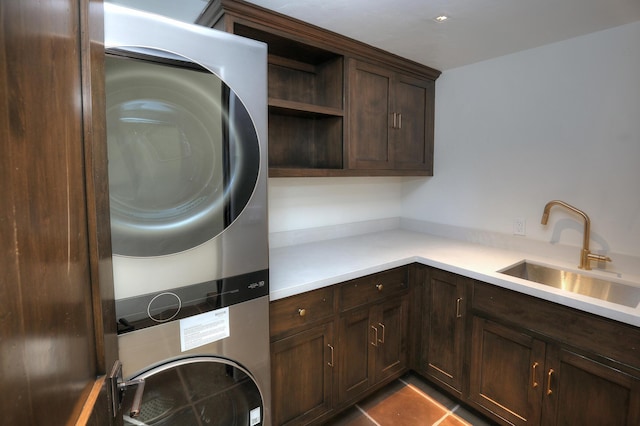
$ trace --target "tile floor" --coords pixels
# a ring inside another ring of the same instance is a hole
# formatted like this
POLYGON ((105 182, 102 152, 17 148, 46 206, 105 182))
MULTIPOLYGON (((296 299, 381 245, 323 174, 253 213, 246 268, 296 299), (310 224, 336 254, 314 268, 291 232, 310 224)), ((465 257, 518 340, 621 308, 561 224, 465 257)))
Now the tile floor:
POLYGON ((408 374, 393 382, 370 397, 362 401, 327 424, 333 426, 437 426, 485 426, 494 424, 478 414, 468 410, 420 377, 412 373, 408 374))

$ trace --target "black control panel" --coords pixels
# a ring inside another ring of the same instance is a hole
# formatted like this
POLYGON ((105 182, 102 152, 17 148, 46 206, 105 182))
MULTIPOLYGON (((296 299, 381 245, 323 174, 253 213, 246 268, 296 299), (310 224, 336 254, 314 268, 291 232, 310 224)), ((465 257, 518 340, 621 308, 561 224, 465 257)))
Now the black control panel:
POLYGON ((250 273, 196 284, 142 295, 124 299, 116 300, 116 317, 118 321, 118 334, 124 333, 180 319, 229 306, 265 296, 269 294, 268 269, 250 273))

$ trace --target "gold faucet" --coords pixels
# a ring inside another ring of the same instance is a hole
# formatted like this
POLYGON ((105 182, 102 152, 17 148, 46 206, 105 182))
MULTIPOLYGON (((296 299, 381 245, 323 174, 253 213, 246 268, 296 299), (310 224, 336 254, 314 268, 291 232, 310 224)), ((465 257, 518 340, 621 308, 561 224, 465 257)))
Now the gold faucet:
POLYGON ((591 253, 589 249, 590 235, 590 220, 587 214, 563 201, 559 200, 554 200, 549 202, 545 205, 541 221, 541 224, 546 225, 548 221, 549 213, 552 206, 557 205, 561 206, 582 216, 584 220, 585 224, 584 228, 583 245, 581 252, 579 269, 591 270, 590 261, 606 261, 611 262, 611 259, 607 256, 595 254, 591 253))

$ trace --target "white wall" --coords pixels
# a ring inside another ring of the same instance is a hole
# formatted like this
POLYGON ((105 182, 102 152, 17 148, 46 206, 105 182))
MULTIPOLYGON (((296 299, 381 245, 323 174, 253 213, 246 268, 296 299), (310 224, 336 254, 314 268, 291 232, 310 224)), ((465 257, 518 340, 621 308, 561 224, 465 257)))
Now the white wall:
POLYGON ((586 211, 592 219, 592 248, 640 256, 640 22, 631 24, 448 71, 437 81, 436 116, 435 176, 427 180, 410 180, 404 183, 402 212, 405 217, 452 225, 511 234, 513 218, 524 217, 527 221, 527 237, 545 241, 556 240, 563 244, 580 245, 582 234, 579 218, 554 207, 547 228, 539 224, 543 207, 547 201, 558 198, 586 211))
POLYGON ((431 178, 313 178, 303 179, 273 178, 269 180, 270 233, 399 216, 455 226, 511 234, 514 217, 525 217, 528 239, 580 246, 582 238, 582 227, 577 216, 554 207, 547 228, 539 225, 542 209, 547 201, 558 198, 586 211, 592 219, 592 249, 640 256, 640 22, 631 24, 444 72, 436 84, 436 111, 435 176, 431 178))
POLYGON ((402 194, 402 180, 398 178, 269 178, 269 229, 270 233, 344 224, 401 216, 402 194))

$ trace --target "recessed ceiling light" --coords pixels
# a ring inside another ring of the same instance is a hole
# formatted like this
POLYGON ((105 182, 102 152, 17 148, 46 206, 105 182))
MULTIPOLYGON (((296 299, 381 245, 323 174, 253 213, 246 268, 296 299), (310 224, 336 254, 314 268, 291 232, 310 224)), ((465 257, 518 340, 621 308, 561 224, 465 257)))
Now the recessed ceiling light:
POLYGON ((448 20, 449 19, 448 16, 444 15, 441 15, 434 18, 434 21, 439 22, 444 22, 448 20))

